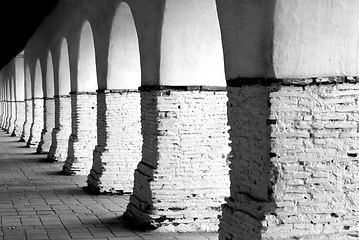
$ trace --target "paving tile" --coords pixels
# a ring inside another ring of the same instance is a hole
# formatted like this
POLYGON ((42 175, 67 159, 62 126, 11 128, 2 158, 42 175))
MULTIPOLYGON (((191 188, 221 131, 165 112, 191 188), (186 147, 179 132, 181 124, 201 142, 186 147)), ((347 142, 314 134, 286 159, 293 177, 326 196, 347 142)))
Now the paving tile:
POLYGON ((63 163, 59 162, 52 163, 46 162, 46 154, 35 154, 36 148, 25 148, 23 142, 19 142, 17 138, 0 131, 0 227, 0 240, 84 240, 88 239, 95 240, 193 240, 211 240, 218 239, 218 233, 198 233, 190 234, 170 233, 166 234, 160 233, 134 231, 125 226, 121 217, 126 209, 130 195, 90 195, 82 189, 86 184, 87 176, 66 176, 59 173, 62 169, 63 163))

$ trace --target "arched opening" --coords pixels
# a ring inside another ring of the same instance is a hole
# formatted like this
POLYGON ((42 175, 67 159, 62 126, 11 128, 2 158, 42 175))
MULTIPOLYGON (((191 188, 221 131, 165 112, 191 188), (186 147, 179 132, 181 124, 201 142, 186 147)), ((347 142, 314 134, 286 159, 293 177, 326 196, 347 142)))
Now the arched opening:
POLYGON ((121 3, 118 7, 113 22, 111 32, 109 45, 107 85, 107 89, 126 90, 124 91, 97 92, 97 103, 99 107, 97 113, 97 133, 98 139, 97 146, 93 154, 93 165, 89 176, 87 182, 90 189, 96 192, 100 191, 109 192, 131 192, 133 188, 134 171, 141 158, 141 147, 142 143, 141 126, 141 117, 140 94, 138 91, 126 91, 129 89, 138 89, 141 84, 141 75, 140 58, 138 38, 135 24, 130 7, 125 3, 121 3), (126 157, 130 154, 131 158, 126 157))
POLYGON ((68 49, 68 45, 66 39, 63 39, 61 45, 59 66, 58 93, 60 95, 67 95, 70 93, 71 89, 69 59, 68 49))
POLYGON ((10 82, 10 99, 11 101, 15 101, 15 84, 14 79, 15 78, 11 77, 10 82))
POLYGON ((83 26, 80 38, 79 52, 78 67, 77 90, 79 92, 95 92, 97 89, 97 76, 95 56, 95 51, 93 35, 91 27, 88 21, 86 21, 83 26))
POLYGON ((185 1, 167 0, 165 7, 162 31, 161 48, 160 81, 160 85, 198 85, 221 86, 226 86, 223 53, 221 36, 215 0, 191 0, 185 1))
POLYGON ((25 91, 24 86, 25 88, 24 77, 24 60, 23 56, 19 54, 18 57, 15 58, 15 80, 16 100, 19 101, 24 101, 25 91))
POLYGON ((49 98, 53 98, 54 94, 54 75, 53 64, 51 52, 49 50, 47 61, 46 78, 46 97, 49 98))
POLYGON ((131 10, 129 6, 126 3, 122 2, 117 9, 112 28, 111 33, 108 62, 108 66, 107 89, 137 89, 141 84, 141 77, 140 56, 137 32, 131 10))
POLYGON ((32 98, 31 83, 31 76, 30 72, 29 67, 30 66, 26 65, 25 70, 25 99, 30 99, 32 98))
POLYGON ((34 96, 32 97, 37 98, 42 98, 43 96, 42 79, 42 74, 40 62, 41 61, 37 60, 36 65, 35 72, 34 83, 33 87, 35 88, 33 90, 34 96))

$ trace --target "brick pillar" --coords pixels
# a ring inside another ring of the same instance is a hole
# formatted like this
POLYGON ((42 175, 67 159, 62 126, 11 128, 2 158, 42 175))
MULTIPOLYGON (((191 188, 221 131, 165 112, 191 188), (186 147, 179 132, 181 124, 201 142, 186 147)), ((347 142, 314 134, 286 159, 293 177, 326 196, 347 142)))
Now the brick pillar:
POLYGON ((354 239, 359 225, 357 200, 359 200, 357 192, 358 183, 357 170, 358 166, 359 138, 358 130, 359 110, 357 104, 359 89, 359 82, 355 79, 333 78, 319 79, 287 80, 267 86, 255 85, 229 89, 229 122, 231 126, 232 153, 231 164, 231 196, 224 207, 222 220, 220 226, 220 239, 309 239, 354 239))
POLYGON ((3 128, 6 131, 8 131, 10 125, 11 113, 11 101, 6 101, 6 111, 5 122, 3 128))
POLYGON ((271 183, 271 173, 270 150, 270 132, 267 125, 270 113, 269 104, 268 106, 270 90, 268 86, 264 86, 260 84, 246 85, 236 87, 228 87, 228 117, 231 153, 229 159, 230 163, 231 196, 226 199, 226 203, 223 207, 223 214, 219 231, 221 240, 234 239, 241 239, 245 240, 250 239, 257 240, 261 239, 261 221, 264 217, 271 209, 273 201, 272 196, 273 189, 271 183))
POLYGON ((94 192, 132 192, 134 177, 134 171, 141 159, 142 136, 141 133, 141 119, 140 94, 138 91, 120 90, 118 91, 112 91, 98 92, 97 97, 98 108, 97 131, 98 143, 93 154, 93 165, 87 181, 90 190, 94 192))
POLYGON ((52 139, 52 130, 54 129, 55 123, 55 103, 53 98, 45 98, 44 101, 44 125, 42 130, 41 135, 40 141, 37 149, 37 153, 48 153, 51 145, 52 139))
POLYGON ((71 96, 72 122, 72 131, 68 143, 68 155, 63 167, 63 172, 67 174, 89 175, 93 162, 93 149, 95 148, 97 141, 97 127, 96 123, 97 109, 97 98, 96 93, 72 93, 71 96))
POLYGON ((227 99, 226 91, 220 91, 191 88, 180 89, 172 88, 161 88, 161 90, 145 89, 141 92, 141 115, 143 142, 142 159, 135 172, 134 189, 125 216, 136 224, 156 228, 161 231, 217 231, 219 221, 218 217, 221 213, 221 205, 229 194, 229 170, 227 160, 227 155, 229 151, 228 142, 226 106, 227 99))
POLYGON ((4 121, 5 113, 5 109, 4 102, 6 101, 1 101, 1 118, 0 127, 2 128, 4 121))
POLYGON ((32 122, 33 116, 33 101, 30 99, 26 99, 25 102, 25 119, 22 131, 21 138, 20 136, 20 141, 27 142, 30 136, 30 130, 32 122))
POLYGON ((16 116, 14 128, 12 134, 12 136, 20 136, 22 132, 23 128, 23 125, 25 121, 25 101, 16 101, 16 116))
POLYGON ((48 154, 48 159, 55 161, 65 161, 67 156, 69 138, 71 134, 71 100, 70 96, 55 96, 54 100, 55 106, 55 126, 52 132, 52 141, 49 153, 48 154))
POLYGON ((33 119, 30 130, 30 135, 27 144, 28 147, 37 147, 40 141, 41 137, 41 132, 43 128, 44 122, 44 103, 43 98, 34 98, 33 101, 33 119))
POLYGON ((10 109, 10 113, 9 122, 8 126, 7 133, 10 133, 10 135, 13 131, 15 126, 16 114, 16 102, 14 101, 9 101, 10 109))
POLYGON ((2 103, 2 116, 1 127, 4 131, 6 125, 7 113, 7 101, 4 100, 2 103))

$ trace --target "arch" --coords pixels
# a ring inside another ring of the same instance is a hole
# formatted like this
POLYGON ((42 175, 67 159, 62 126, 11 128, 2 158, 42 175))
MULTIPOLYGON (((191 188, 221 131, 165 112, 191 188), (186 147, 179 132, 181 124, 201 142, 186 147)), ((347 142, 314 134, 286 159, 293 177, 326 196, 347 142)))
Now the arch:
POLYGON ((43 96, 42 79, 42 74, 40 60, 38 60, 36 61, 35 74, 33 88, 33 97, 36 98, 42 98, 43 96))
POLYGON ((25 82, 24 80, 25 86, 25 99, 31 99, 33 95, 32 96, 31 85, 31 77, 30 70, 28 65, 26 65, 25 68, 25 82))
POLYGON ((162 30, 161 47, 160 80, 160 85, 197 85, 226 86, 222 42, 215 0, 189 0, 185 1, 167 0, 165 6, 162 30))
POLYGON ((11 77, 10 84, 10 99, 11 101, 15 101, 16 100, 15 95, 15 82, 14 77, 11 77))
POLYGON ((25 88, 24 90, 25 85, 24 80, 24 58, 21 56, 19 56, 15 58, 15 80, 16 100, 21 101, 25 100, 24 99, 25 93, 25 88))
POLYGON ((54 96, 54 73, 52 57, 51 51, 49 51, 48 54, 47 62, 46 77, 46 97, 51 98, 54 96))
POLYGON ((59 66, 59 70, 58 89, 58 94, 61 95, 69 95, 71 88, 70 68, 69 57, 67 40, 64 38, 61 43, 60 56, 59 66))
POLYGON ((7 78, 6 83, 6 100, 9 101, 11 100, 11 89, 10 80, 11 79, 7 78))
POLYGON ((84 24, 81 32, 79 50, 78 66, 77 87, 77 91, 82 92, 93 92, 97 90, 97 73, 96 68, 95 49, 92 29, 91 28, 90 24, 87 20, 84 24))
POLYGON ((130 8, 126 3, 122 2, 117 9, 113 22, 111 31, 109 51, 108 62, 107 89, 137 89, 141 84, 141 74, 140 57, 138 37, 132 13, 130 8))

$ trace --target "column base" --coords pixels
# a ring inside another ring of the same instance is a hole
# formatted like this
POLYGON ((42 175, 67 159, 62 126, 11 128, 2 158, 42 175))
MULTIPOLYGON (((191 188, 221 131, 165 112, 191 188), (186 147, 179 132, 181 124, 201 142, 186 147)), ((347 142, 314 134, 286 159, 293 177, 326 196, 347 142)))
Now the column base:
POLYGON ((66 174, 89 175, 93 162, 93 149, 96 145, 97 139, 97 127, 96 123, 97 119, 97 99, 96 94, 80 93, 74 93, 71 95, 72 115, 72 133, 68 142, 68 152, 66 160, 63 167, 63 172, 66 174))
POLYGON ((116 193, 130 193, 133 191, 134 177, 134 171, 141 159, 142 140, 141 127, 140 93, 136 90, 113 90, 97 93, 98 115, 97 123, 98 129, 98 144, 93 152, 93 165, 87 181, 89 189, 96 193, 103 193, 107 192, 116 193))
POLYGON ((175 231, 192 232, 197 231, 214 232, 218 230, 219 219, 221 215, 221 206, 225 201, 225 197, 229 196, 229 169, 226 156, 229 152, 227 126, 227 113, 226 109, 227 97, 225 89, 215 90, 206 90, 202 88, 198 90, 177 90, 169 88, 162 90, 145 90, 141 92, 141 116, 143 140, 142 159, 135 172, 135 178, 133 194, 130 198, 130 202, 125 213, 125 217, 134 223, 161 231, 168 232, 175 231))
POLYGON ((51 161, 58 161, 63 162, 67 159, 68 145, 69 138, 71 134, 71 100, 70 96, 55 96, 55 126, 52 131, 51 135, 52 139, 50 149, 48 155, 48 159, 51 161))
MULTIPOLYGON (((27 111, 26 115, 26 119, 24 123, 22 133, 20 139, 21 142, 28 142, 28 140, 30 136, 30 131, 32 122, 32 113, 27 108, 26 112, 27 111), (28 115, 30 115, 31 113, 31 116, 28 115)), ((27 107, 32 108, 32 104, 29 106, 27 107)))
POLYGON ((26 146, 29 147, 37 147, 41 139, 41 132, 43 128, 44 124, 44 107, 43 105, 44 103, 42 98, 35 98, 33 101, 33 121, 31 125, 30 131, 30 135, 26 146))
POLYGON ((229 88, 228 116, 229 120, 232 152, 231 157, 231 196, 223 208, 223 216, 219 228, 220 240, 235 239, 264 239, 268 240, 301 239, 305 240, 324 239, 355 239, 359 226, 357 196, 357 175, 359 147, 358 118, 359 111, 356 105, 359 88, 359 82, 356 78, 349 81, 341 77, 332 77, 323 79, 283 80, 271 83, 252 85, 229 88))
POLYGON ((50 99, 48 98, 44 100, 44 127, 42 130, 39 144, 37 149, 37 153, 48 153, 50 149, 52 141, 52 130, 54 129, 55 123, 55 103, 54 99, 50 99))

